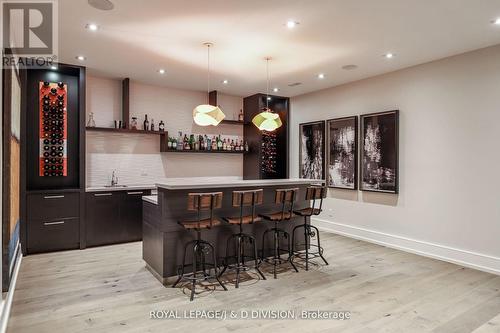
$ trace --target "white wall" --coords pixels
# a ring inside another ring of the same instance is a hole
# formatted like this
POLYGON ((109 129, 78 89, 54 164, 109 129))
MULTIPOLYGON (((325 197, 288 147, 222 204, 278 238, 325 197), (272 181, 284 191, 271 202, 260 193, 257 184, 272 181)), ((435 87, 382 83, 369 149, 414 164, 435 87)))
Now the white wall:
POLYGON ((499 167, 500 161, 500 45, 364 80, 292 98, 291 105, 291 176, 298 176, 298 125, 303 122, 396 109, 400 109, 400 195, 395 195, 331 189, 325 206, 326 210, 316 222, 326 228, 345 234, 437 257, 494 272, 500 273, 500 205, 498 191, 500 187, 499 167))
MULTIPOLYGON (((131 134, 118 134, 87 132, 87 186, 98 186, 109 182, 113 170, 117 170, 120 183, 129 184, 150 184, 166 177, 212 176, 242 176, 243 160, 242 155, 193 154, 160 153, 159 138, 155 136, 131 134)), ((196 105, 206 102, 206 93, 147 85, 132 81, 130 87, 130 116, 136 116, 141 127, 145 115, 154 120, 156 128, 161 119, 166 123, 165 128, 171 136, 177 136, 177 132, 213 135, 234 136, 243 137, 243 130, 242 126, 222 125, 215 127, 200 127, 193 124, 192 111, 196 105)), ((100 127, 112 127, 115 120, 121 120, 121 81, 88 76, 87 81, 87 114, 93 112, 96 125, 100 127)), ((226 119, 235 119, 242 107, 242 97, 219 94, 218 103, 226 114, 226 119)))

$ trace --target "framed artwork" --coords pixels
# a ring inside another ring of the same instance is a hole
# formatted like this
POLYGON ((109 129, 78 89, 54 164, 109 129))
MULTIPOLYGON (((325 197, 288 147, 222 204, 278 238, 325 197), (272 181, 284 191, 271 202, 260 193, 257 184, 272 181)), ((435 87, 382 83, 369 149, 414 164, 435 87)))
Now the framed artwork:
POLYGON ((385 112, 361 115, 361 160, 360 189, 364 191, 372 191, 388 193, 398 193, 398 162, 399 118, 399 110, 385 112))
POLYGON ((19 239, 20 217, 20 178, 21 173, 20 169, 21 161, 20 156, 21 138, 20 134, 21 122, 21 81, 18 68, 14 66, 11 68, 4 68, 2 72, 3 87, 3 107, 2 124, 3 128, 2 147, 3 160, 2 179, 2 204, 3 208, 2 215, 2 291, 7 292, 10 286, 12 277, 15 267, 16 259, 20 253, 19 239))
POLYGON ((352 116, 327 120, 327 139, 328 143, 327 148, 328 159, 327 168, 327 181, 328 187, 355 190, 357 189, 358 153, 358 116, 352 116))
POLYGON ((299 143, 299 178, 316 179, 325 179, 325 122, 323 121, 318 121, 316 122, 304 123, 299 125, 300 138, 299 143))

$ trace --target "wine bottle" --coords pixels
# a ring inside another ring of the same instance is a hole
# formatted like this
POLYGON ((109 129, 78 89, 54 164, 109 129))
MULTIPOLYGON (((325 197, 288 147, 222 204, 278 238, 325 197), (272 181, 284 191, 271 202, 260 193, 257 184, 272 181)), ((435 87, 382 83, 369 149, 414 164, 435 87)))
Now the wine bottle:
POLYGON ((244 120, 244 115, 242 109, 240 109, 240 112, 238 116, 238 121, 243 122, 244 120))
POLYGON ((165 129, 165 125, 163 121, 161 120, 159 123, 158 127, 159 131, 163 132, 165 129))
POLYGON ((183 140, 182 133, 180 130, 178 133, 179 135, 177 141, 177 150, 183 150, 183 140))
POLYGON ((154 131, 155 126, 154 125, 154 120, 152 117, 151 121, 150 130, 153 131, 154 131))
POLYGON ((149 129, 149 123, 148 118, 146 113, 145 118, 145 119, 143 123, 143 129, 144 131, 148 131, 149 129))

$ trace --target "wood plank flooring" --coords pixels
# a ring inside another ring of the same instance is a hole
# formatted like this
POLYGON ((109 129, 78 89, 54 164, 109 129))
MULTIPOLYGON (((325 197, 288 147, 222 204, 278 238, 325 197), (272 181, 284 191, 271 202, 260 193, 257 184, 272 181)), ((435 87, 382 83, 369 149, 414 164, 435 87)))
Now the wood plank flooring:
POLYGON ((307 272, 299 268, 300 274, 286 268, 275 281, 266 266, 268 281, 259 280, 257 275, 250 271, 239 289, 235 289, 230 276, 226 277, 229 291, 211 287, 197 295, 194 302, 189 302, 189 288, 166 288, 147 271, 141 257, 141 243, 133 243, 97 248, 28 256, 23 259, 21 267, 8 328, 8 333, 27 332, 207 332, 452 332, 500 332, 500 277, 471 269, 336 235, 322 232, 321 236, 329 266, 315 265, 307 272), (157 310, 243 310, 292 310, 298 312, 307 310, 351 311, 351 320, 282 320, 248 319, 244 320, 150 319, 150 311, 157 310))

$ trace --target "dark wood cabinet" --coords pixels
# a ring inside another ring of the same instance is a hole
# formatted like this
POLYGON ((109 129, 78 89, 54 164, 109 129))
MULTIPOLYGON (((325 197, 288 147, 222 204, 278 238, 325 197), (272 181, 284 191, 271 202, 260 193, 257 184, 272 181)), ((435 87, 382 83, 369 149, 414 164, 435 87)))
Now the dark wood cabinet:
POLYGON ((76 192, 61 192, 50 192, 31 194, 27 195, 27 253, 36 253, 61 250, 75 249, 79 248, 80 242, 80 193, 76 192))
POLYGON ((263 133, 251 122, 255 115, 261 112, 266 106, 267 94, 256 94, 251 96, 244 98, 244 139, 249 143, 250 152, 244 155, 243 175, 244 179, 279 179, 288 178, 289 173, 288 160, 288 139, 289 135, 288 131, 289 115, 289 98, 273 95, 269 95, 270 99, 268 105, 273 111, 279 115, 283 125, 272 133, 276 154, 273 158, 275 162, 272 172, 268 172, 269 168, 264 168, 263 165, 266 161, 266 157, 263 153, 262 146, 266 144, 263 133))
POLYGON ((86 246, 96 246, 142 240, 142 196, 151 194, 151 190, 130 190, 126 191, 92 192, 86 194, 86 210, 85 214, 86 218, 86 246))
POLYGON ((120 202, 119 200, 120 192, 100 192, 96 193, 87 193, 86 196, 85 224, 86 228, 86 246, 94 246, 114 243, 116 238, 119 238, 117 234, 120 228, 119 214, 120 202))

